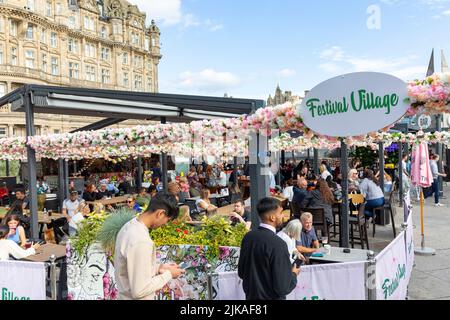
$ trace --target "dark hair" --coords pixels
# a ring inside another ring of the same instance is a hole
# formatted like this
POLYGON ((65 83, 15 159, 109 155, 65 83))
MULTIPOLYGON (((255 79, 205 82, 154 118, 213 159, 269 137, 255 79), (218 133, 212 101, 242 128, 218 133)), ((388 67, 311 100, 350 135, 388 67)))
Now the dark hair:
POLYGON ((178 201, 174 195, 170 194, 159 193, 154 197, 152 198, 146 211, 146 212, 152 213, 160 209, 165 210, 167 216, 172 220, 177 218, 179 213, 178 205, 178 201))
POLYGON ((274 211, 278 209, 281 205, 280 201, 274 198, 268 197, 267 197, 260 200, 257 205, 257 212, 261 219, 269 213, 274 211))
POLYGON ((8 226, 4 225, 0 225, 0 239, 3 239, 7 237, 10 231, 8 226))
POLYGON ((15 193, 19 192, 23 194, 25 194, 25 190, 23 189, 17 189, 16 188, 15 193))
POLYGON ((148 189, 148 192, 151 193, 156 190, 156 186, 152 184, 151 184, 148 189))
POLYGON ((146 192, 147 192, 147 188, 143 187, 142 186, 139 190, 140 193, 145 191, 146 192))
POLYGON ((375 176, 372 170, 368 169, 365 169, 363 174, 363 178, 366 178, 373 181, 375 184, 379 186, 379 181, 375 176))
POLYGON ((318 182, 319 191, 321 195, 322 200, 327 203, 329 204, 333 204, 334 202, 334 196, 326 180, 320 179, 318 182))
POLYGON ((440 156, 438 154, 432 154, 431 159, 435 160, 440 156))
POLYGON ((245 203, 243 199, 238 199, 234 201, 233 204, 242 203, 240 204, 245 205, 245 203))
POLYGON ((8 223, 13 220, 18 221, 20 226, 21 219, 20 221, 20 216, 17 214, 13 213, 8 215, 7 216, 5 220, 4 224, 8 226, 8 223))

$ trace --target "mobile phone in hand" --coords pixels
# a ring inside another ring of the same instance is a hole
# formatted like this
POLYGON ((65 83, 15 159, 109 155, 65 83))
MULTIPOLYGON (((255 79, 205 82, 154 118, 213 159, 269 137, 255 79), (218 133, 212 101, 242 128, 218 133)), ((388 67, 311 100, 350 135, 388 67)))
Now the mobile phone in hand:
POLYGON ((298 258, 296 260, 295 258, 294 264, 295 264, 297 268, 301 268, 300 267, 304 262, 304 261, 298 258))

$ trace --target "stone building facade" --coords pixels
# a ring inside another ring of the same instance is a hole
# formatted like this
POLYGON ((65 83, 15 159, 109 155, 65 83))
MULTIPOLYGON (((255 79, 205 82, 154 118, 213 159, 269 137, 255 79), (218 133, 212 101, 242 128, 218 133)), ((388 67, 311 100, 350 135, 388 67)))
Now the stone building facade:
MULTIPOLYGON (((158 65, 161 58, 160 49, 160 31, 153 20, 150 26, 145 26, 146 14, 139 11, 138 7, 123 0, 0 0, 0 97, 26 84, 36 84, 147 92, 158 92, 158 65)), ((36 134, 50 134, 67 132, 99 120, 94 118, 37 114, 35 118, 36 134)), ((0 109, 0 137, 7 137, 25 135, 25 124, 24 113, 11 113, 8 105, 0 109)), ((119 126, 142 125, 142 121, 127 121, 119 126)))
POLYGON ((295 99, 299 97, 292 95, 292 91, 286 91, 283 93, 278 84, 273 98, 271 94, 269 97, 267 100, 267 106, 276 106, 284 103, 289 101, 293 101, 295 99))

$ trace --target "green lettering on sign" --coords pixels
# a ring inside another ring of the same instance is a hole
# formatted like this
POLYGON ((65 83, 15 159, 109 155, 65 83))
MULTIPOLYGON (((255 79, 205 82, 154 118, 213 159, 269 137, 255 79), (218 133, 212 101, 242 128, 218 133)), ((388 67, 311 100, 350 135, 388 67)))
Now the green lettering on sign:
POLYGON ((31 300, 31 298, 29 297, 21 297, 14 295, 14 293, 13 292, 8 290, 8 289, 4 287, 3 286, 1 296, 2 294, 2 300, 31 300))
POLYGON ((386 299, 392 295, 395 292, 399 285, 401 279, 405 279, 406 270, 406 266, 405 264, 401 265, 399 264, 397 268, 397 270, 396 275, 394 279, 385 279, 383 282, 382 287, 384 295, 385 300, 386 299))
POLYGON ((361 89, 356 92, 352 91, 350 94, 350 100, 343 96, 342 100, 337 101, 327 100, 323 102, 317 98, 312 98, 307 100, 306 105, 313 119, 317 116, 326 116, 336 114, 346 113, 350 110, 347 101, 350 101, 351 108, 354 112, 358 112, 375 109, 381 109, 385 110, 385 114, 390 114, 393 107, 397 106, 399 103, 399 97, 396 93, 387 94, 383 96, 376 96, 373 92, 369 92, 365 89, 361 89))

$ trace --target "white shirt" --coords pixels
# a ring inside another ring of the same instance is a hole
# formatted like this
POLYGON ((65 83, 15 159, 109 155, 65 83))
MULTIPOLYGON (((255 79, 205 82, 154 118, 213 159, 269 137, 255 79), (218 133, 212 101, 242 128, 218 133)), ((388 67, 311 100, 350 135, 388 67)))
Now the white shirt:
POLYGON ((269 168, 269 180, 270 184, 269 186, 271 189, 275 189, 276 184, 275 177, 272 171, 269 168))
POLYGON ((327 177, 332 175, 331 174, 328 170, 326 170, 322 172, 321 177, 323 180, 326 180, 327 177))
POLYGON ((282 239, 282 240, 286 242, 289 255, 292 264, 294 261, 294 259, 292 257, 293 254, 296 249, 296 243, 295 239, 292 238, 287 235, 284 231, 281 231, 276 234, 282 239))
POLYGON ((34 248, 32 247, 26 250, 20 247, 18 244, 11 240, 6 239, 2 239, 1 241, 0 239, 0 261, 9 260, 9 256, 11 255, 12 256, 16 259, 21 259, 27 257, 36 253, 34 248))
POLYGON ((221 171, 219 177, 218 181, 218 185, 223 187, 227 186, 227 177, 225 172, 223 171, 221 171))
POLYGON ((160 266, 156 260, 156 248, 149 234, 148 228, 141 222, 137 218, 133 218, 122 227, 117 236, 114 261, 115 273, 119 295, 119 300, 153 300, 155 295, 155 291, 159 290, 165 286, 172 278, 171 274, 168 270, 161 274, 157 274, 160 266))
POLYGON ((195 204, 198 211, 203 211, 207 209, 200 207, 200 205, 203 201, 204 205, 209 206, 209 205, 206 201, 202 199, 197 199, 199 200, 196 200, 195 204))
POLYGON ((372 200, 382 198, 384 198, 384 194, 381 188, 375 184, 372 180, 366 178, 360 183, 359 188, 362 194, 365 196, 366 200, 372 200))
POLYGON ((261 223, 260 226, 261 227, 265 228, 273 232, 274 233, 276 233, 276 228, 272 226, 267 224, 261 223))
POLYGON ((292 201, 294 194, 293 190, 293 186, 290 186, 286 187, 283 191, 283 196, 289 200, 289 202, 293 202, 292 201))
POLYGON ((63 203, 63 209, 65 209, 67 210, 67 214, 72 218, 80 204, 80 203, 78 199, 73 202, 69 199, 65 199, 63 203))
POLYGON ((437 179, 439 175, 438 172, 439 174, 438 168, 437 161, 433 160, 430 160, 429 165, 430 163, 430 168, 432 173, 433 179, 437 179))

